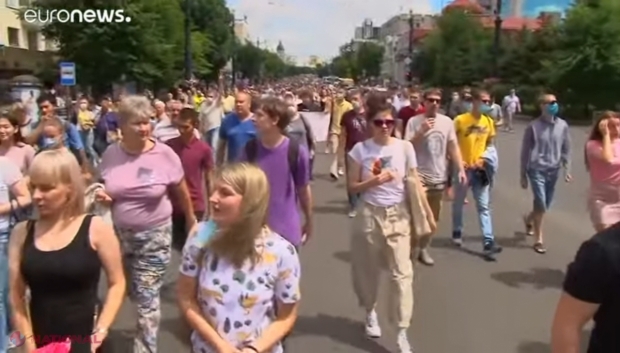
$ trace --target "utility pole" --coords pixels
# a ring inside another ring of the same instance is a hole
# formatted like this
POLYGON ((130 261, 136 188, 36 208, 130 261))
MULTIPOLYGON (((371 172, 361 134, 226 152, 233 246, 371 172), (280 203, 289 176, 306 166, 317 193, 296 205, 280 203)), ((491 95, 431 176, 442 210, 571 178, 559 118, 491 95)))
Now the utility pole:
POLYGON ((191 0, 184 0, 185 8, 185 54, 185 79, 189 81, 193 78, 191 43, 191 0))
POLYGON ((502 18, 501 19, 502 4, 503 0, 497 0, 496 4, 495 15, 494 41, 493 46, 493 77, 499 80, 500 76, 500 67, 499 60, 501 48, 501 40, 502 18))
POLYGON ((410 84, 413 82, 413 63, 414 41, 414 17, 413 10, 410 10, 409 15, 409 32, 408 53, 408 57, 406 61, 407 67, 407 79, 410 84))

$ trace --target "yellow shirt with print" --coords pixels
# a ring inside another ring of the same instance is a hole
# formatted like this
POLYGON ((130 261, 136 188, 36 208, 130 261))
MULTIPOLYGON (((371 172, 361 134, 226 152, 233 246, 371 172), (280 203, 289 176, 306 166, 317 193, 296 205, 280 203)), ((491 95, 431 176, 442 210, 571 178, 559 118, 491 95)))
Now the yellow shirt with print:
POLYGON ((230 95, 225 98, 224 98, 222 103, 224 112, 227 113, 231 112, 234 110, 235 102, 235 97, 231 95, 230 95))
POLYGON ((332 117, 331 122, 330 133, 339 135, 341 131, 341 124, 342 116, 348 111, 354 109, 351 103, 345 100, 341 101, 343 102, 333 104, 332 117))
POLYGON ((487 147, 487 141, 496 136, 495 126, 492 119, 485 115, 481 115, 480 119, 476 119, 471 113, 466 113, 456 117, 454 120, 455 129, 458 142, 464 163, 468 165, 473 165, 481 159, 487 147))
POLYGON ((205 99, 205 97, 203 96, 195 95, 193 98, 193 100, 194 106, 197 111, 199 110, 202 103, 205 99))

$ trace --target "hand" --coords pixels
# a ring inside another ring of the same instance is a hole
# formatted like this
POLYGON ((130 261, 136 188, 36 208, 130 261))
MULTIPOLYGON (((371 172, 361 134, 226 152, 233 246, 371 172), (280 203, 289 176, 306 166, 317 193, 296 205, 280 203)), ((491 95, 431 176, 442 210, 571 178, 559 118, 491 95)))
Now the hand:
POLYGON ((608 119, 605 119, 599 122, 598 127, 600 131, 603 136, 608 136, 610 131, 609 130, 608 119))
POLYGON ((391 181, 395 178, 391 171, 382 171, 382 172, 374 177, 376 187, 377 186, 378 186, 391 181))
POLYGON ((92 353, 96 353, 96 350, 100 347, 107 336, 107 331, 103 332, 98 332, 91 335, 91 340, 92 338, 91 345, 91 351, 92 353))
POLYGON ((474 168, 483 168, 485 164, 485 163, 484 159, 481 159, 477 160, 474 166, 474 168))
POLYGON ((434 216, 432 212, 428 212, 426 215, 427 221, 428 222, 431 229, 431 234, 434 234, 438 228, 437 223, 434 216))
POLYGON ((521 177, 520 182, 521 186, 523 189, 527 189, 528 187, 528 181, 527 177, 521 177))
POLYGON ((460 185, 466 185, 468 181, 466 172, 464 171, 466 170, 460 170, 458 173, 458 180, 460 185))
POLYGON ((421 126, 421 130, 420 131, 424 133, 428 132, 429 130, 433 128, 435 123, 434 119, 425 119, 421 126))
POLYGON ((218 345, 218 346, 216 349, 217 353, 239 353, 243 352, 230 344, 230 343, 222 341, 222 343, 218 345))
POLYGON ((302 245, 305 245, 312 235, 312 222, 308 221, 306 221, 306 222, 302 228, 302 245))
POLYGON ((197 233, 198 229, 198 223, 196 219, 197 218, 193 218, 189 220, 187 220, 186 226, 187 224, 187 229, 189 229, 188 233, 188 237, 197 233))
POLYGON ((572 181, 572 177, 568 172, 565 176, 565 178, 564 178, 566 183, 568 183, 572 181))
POLYGON ((112 203, 112 199, 104 190, 100 189, 98 189, 95 193, 95 201, 98 202, 106 204, 108 204, 112 203))

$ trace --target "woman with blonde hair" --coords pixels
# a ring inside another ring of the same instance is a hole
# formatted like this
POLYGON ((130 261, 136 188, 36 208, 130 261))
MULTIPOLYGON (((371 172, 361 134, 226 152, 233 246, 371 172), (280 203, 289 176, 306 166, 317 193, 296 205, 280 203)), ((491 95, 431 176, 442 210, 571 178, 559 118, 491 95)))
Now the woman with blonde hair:
POLYGON ((294 246, 267 227, 269 196, 269 183, 263 171, 257 166, 243 163, 229 165, 220 170, 216 178, 210 201, 213 208, 212 218, 214 233, 205 245, 191 238, 185 245, 177 288, 178 303, 183 316, 193 330, 191 338, 194 353, 208 352, 281 353, 283 349, 280 343, 295 323, 299 299, 300 263, 294 246))
POLYGON ((122 267, 119 243, 112 228, 97 217, 85 214, 84 207, 84 185, 79 164, 70 152, 61 149, 41 152, 34 158, 29 173, 33 202, 39 214, 38 220, 21 223, 16 226, 11 235, 9 250, 9 276, 10 299, 15 327, 25 338, 24 343, 27 353, 56 341, 62 342, 71 339, 71 353, 90 353, 95 351, 105 338, 123 301, 125 282, 122 267), (108 280, 107 296, 100 313, 95 315, 98 303, 97 290, 102 267, 108 280), (26 288, 30 289, 29 316, 26 308, 25 295, 26 288))
POLYGON ((594 125, 585 147, 585 161, 591 180, 589 192, 588 203, 592 224, 596 230, 600 231, 620 221, 620 114, 606 110, 597 120, 594 125))
POLYGON ((142 96, 126 96, 120 103, 117 111, 121 136, 120 142, 109 146, 105 151, 98 166, 105 189, 97 192, 97 200, 111 206, 112 220, 121 242, 126 267, 131 284, 130 297, 136 302, 138 311, 138 332, 134 342, 134 352, 156 353, 157 349, 157 334, 161 317, 160 304, 160 293, 166 270, 171 258, 172 224, 172 206, 168 193, 172 192, 185 216, 186 229, 192 230, 197 223, 186 183, 184 179, 184 171, 179 157, 169 146, 152 138, 150 118, 153 114, 153 108, 149 100, 142 96))

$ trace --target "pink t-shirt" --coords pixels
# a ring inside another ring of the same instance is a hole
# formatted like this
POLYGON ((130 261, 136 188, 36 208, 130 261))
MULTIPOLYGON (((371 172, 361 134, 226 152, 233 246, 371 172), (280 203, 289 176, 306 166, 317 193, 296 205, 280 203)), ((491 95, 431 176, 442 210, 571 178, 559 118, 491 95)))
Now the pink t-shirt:
POLYGON ((23 174, 28 174, 27 173, 35 154, 35 151, 33 147, 27 144, 20 143, 12 146, 8 149, 0 149, 0 156, 6 157, 14 163, 19 169, 23 174))
POLYGON ((179 184, 183 179, 184 173, 180 159, 170 147, 157 141, 151 150, 138 155, 127 154, 118 144, 110 145, 103 154, 99 170, 105 185, 106 191, 113 200, 111 211, 113 221, 115 226, 136 231, 145 231, 165 224, 170 221, 172 213, 172 207, 168 194, 168 187, 179 184))
POLYGON ((599 141, 591 140, 586 143, 586 153, 591 180, 592 183, 603 183, 615 185, 620 185, 620 139, 615 139, 612 143, 613 159, 611 163, 609 163, 603 159, 603 154, 602 143, 599 141))

